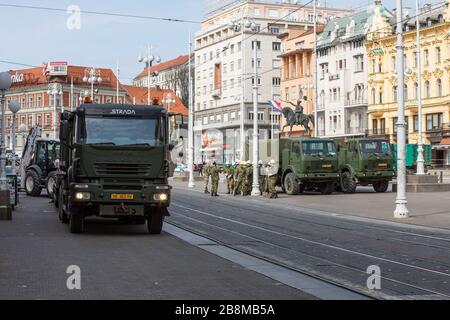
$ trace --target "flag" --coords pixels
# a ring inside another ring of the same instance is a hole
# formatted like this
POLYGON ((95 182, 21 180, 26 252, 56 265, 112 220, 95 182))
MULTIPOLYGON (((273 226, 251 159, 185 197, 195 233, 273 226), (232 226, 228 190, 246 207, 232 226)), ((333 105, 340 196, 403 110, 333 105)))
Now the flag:
POLYGON ((282 113, 282 110, 281 103, 276 101, 277 100, 269 100, 268 103, 272 108, 272 109, 278 113, 282 113))

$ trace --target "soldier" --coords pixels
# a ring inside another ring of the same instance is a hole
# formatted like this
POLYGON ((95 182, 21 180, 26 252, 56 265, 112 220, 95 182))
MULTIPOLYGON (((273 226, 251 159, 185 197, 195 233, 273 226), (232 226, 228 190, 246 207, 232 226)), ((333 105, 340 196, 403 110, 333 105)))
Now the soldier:
POLYGON ((278 198, 276 187, 278 175, 274 171, 276 170, 274 170, 276 163, 273 159, 269 163, 269 175, 271 175, 267 178, 270 180, 268 181, 269 187, 269 193, 270 199, 274 199, 278 198))
POLYGON ((244 172, 244 181, 242 189, 243 196, 247 196, 251 195, 252 186, 253 172, 253 167, 250 162, 251 161, 247 161, 246 164, 244 172))
POLYGON ((225 167, 225 171, 227 187, 227 194, 232 194, 234 191, 234 183, 235 185, 234 176, 234 172, 235 170, 233 165, 231 164, 225 167))
POLYGON ((207 160, 204 168, 205 176, 205 187, 204 191, 206 195, 207 194, 209 193, 208 188, 209 181, 210 175, 210 167, 209 160, 207 160))
POLYGON ((218 186, 220 178, 220 169, 217 165, 215 161, 212 166, 209 168, 209 172, 211 177, 211 196, 214 197, 218 197, 218 192, 217 194, 218 188, 218 186))
POLYGON ((267 165, 264 165, 263 161, 261 159, 259 162, 259 183, 260 195, 263 196, 265 192, 267 192, 268 185, 267 187, 267 185, 268 181, 266 173, 265 174, 267 165))
POLYGON ((243 185, 244 171, 243 163, 241 160, 237 166, 234 173, 235 184, 234 185, 234 196, 241 194, 243 185))

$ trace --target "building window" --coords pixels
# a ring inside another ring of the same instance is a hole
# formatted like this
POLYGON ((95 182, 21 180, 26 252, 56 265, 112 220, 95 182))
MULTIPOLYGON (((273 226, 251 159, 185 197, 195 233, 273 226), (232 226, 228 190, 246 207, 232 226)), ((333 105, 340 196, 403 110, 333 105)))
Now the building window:
POLYGON ((375 104, 376 104, 376 91, 373 87, 371 91, 372 97, 372 103, 375 104))
POLYGON ((320 79, 322 80, 324 79, 326 74, 329 72, 328 69, 328 63, 322 63, 324 64, 320 64, 320 79))
POLYGON ((364 56, 362 55, 356 55, 358 56, 354 56, 355 73, 356 72, 363 72, 364 70, 364 56))
POLYGON ((379 93, 379 104, 382 104, 383 102, 383 94, 381 90, 379 93))
POLYGON ((441 52, 440 47, 436 47, 436 61, 438 64, 441 63, 441 52))
POLYGON ((414 67, 417 68, 418 66, 418 56, 417 52, 414 52, 413 55, 414 63, 414 67))
POLYGON ((424 51, 424 60, 425 66, 429 66, 429 51, 430 50, 426 49, 424 51))
POLYGON ((273 86, 280 86, 281 82, 281 78, 279 77, 273 77, 272 82, 273 86))
POLYGON ((408 87, 405 83, 404 88, 404 100, 408 100, 408 87))
POLYGON ((398 97, 397 86, 394 86, 393 89, 393 101, 396 102, 397 102, 398 97))
POLYGON ((413 118, 413 131, 416 132, 418 131, 418 115, 414 115, 413 118))
POLYGON ((260 41, 252 41, 252 50, 254 50, 255 46, 255 42, 256 42, 256 46, 257 50, 260 50, 261 48, 261 43, 260 41))
POLYGON ((280 59, 274 59, 272 63, 272 68, 276 69, 280 68, 280 59))
POLYGON ((418 99, 418 83, 414 83, 414 99, 418 99))
POLYGON ((442 83, 441 79, 437 79, 437 95, 438 97, 442 96, 442 83))
POLYGON ((426 98, 430 98, 430 82, 427 80, 425 83, 425 94, 426 98))
POLYGON ((391 67, 394 72, 396 69, 396 56, 391 56, 391 67))
POLYGON ((280 51, 281 49, 281 43, 279 42, 273 42, 272 45, 272 50, 275 51, 280 51))
POLYGON ((426 129, 427 131, 436 130, 442 129, 443 125, 443 114, 441 113, 437 113, 433 114, 427 114, 426 117, 426 129))

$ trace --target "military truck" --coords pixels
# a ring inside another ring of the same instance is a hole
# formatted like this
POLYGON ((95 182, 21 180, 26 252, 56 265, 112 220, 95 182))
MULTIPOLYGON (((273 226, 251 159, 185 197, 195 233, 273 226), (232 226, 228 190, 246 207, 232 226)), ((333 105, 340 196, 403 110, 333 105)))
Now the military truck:
POLYGON ((68 223, 71 233, 84 233, 85 218, 91 216, 118 219, 124 223, 141 224, 147 223, 149 234, 161 234, 164 217, 169 215, 168 209, 171 198, 171 188, 168 183, 169 176, 173 175, 174 166, 170 158, 170 152, 168 125, 169 116, 165 109, 157 106, 114 105, 83 104, 73 112, 65 112, 61 114, 60 127, 61 155, 57 183, 55 187, 55 205, 58 209, 58 216, 62 223, 68 223))
POLYGON ((356 139, 348 139, 338 142, 339 174, 340 172, 340 188, 343 193, 354 193, 358 185, 365 186, 372 185, 375 191, 379 193, 386 192, 389 186, 389 183, 395 175, 394 166, 394 159, 391 150, 390 142, 384 139, 373 138, 358 138, 356 139))
POLYGON ((292 195, 300 194, 304 191, 318 191, 324 194, 331 194, 335 189, 335 187, 339 180, 337 149, 335 141, 329 139, 307 138, 280 138, 280 170, 279 175, 280 184, 287 194, 292 195))

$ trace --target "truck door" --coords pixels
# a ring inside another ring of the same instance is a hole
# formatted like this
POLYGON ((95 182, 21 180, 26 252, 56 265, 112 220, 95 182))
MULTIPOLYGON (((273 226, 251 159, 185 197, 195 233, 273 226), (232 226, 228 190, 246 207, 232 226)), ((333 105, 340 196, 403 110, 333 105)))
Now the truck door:
POLYGON ((47 158, 47 156, 46 143, 42 141, 39 141, 37 144, 35 159, 35 163, 42 171, 44 176, 47 172, 46 168, 47 158))
POLYGON ((291 152, 291 164, 293 168, 300 168, 302 164, 301 159, 301 153, 302 155, 301 148, 301 142, 299 141, 295 141, 292 143, 291 152))

